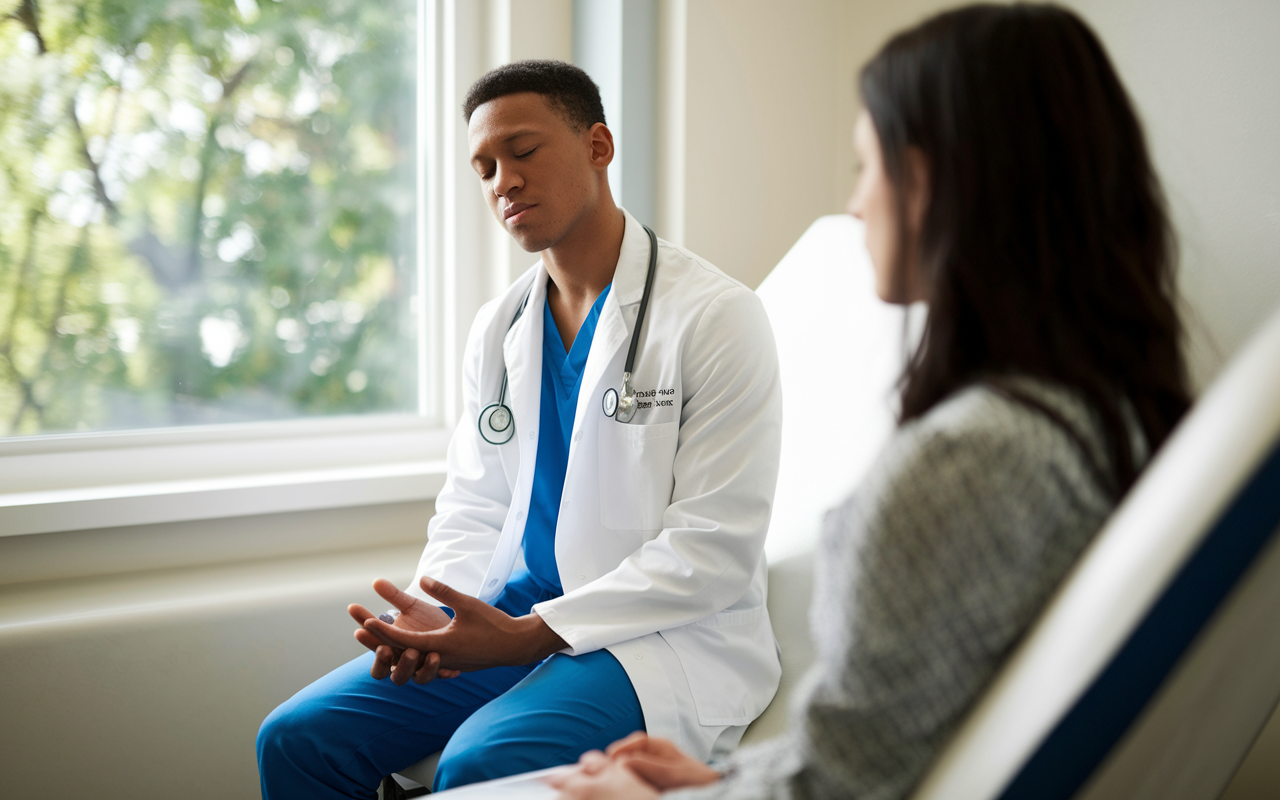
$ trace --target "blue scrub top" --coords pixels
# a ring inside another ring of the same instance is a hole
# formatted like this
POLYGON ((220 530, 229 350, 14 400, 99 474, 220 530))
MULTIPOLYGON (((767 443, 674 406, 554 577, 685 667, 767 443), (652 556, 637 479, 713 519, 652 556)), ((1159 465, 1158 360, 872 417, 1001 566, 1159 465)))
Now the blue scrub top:
POLYGON ((563 595, 555 554, 555 534, 567 467, 568 454, 583 373, 600 313, 611 286, 605 288, 593 305, 574 339, 572 349, 566 349, 548 305, 544 305, 542 375, 538 448, 530 503, 523 541, 524 565, 516 568, 494 606, 513 616, 528 615, 533 605, 563 595))

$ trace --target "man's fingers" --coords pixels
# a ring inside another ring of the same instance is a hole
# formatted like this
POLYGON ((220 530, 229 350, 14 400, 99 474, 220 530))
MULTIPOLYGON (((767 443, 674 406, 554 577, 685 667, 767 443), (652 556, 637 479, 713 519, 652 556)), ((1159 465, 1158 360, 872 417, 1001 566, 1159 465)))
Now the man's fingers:
POLYGON ((437 677, 447 679, 455 678, 462 674, 462 670, 450 669, 439 669, 437 673, 437 677))
POLYGON ((422 661, 422 664, 414 674, 414 679, 417 684, 425 684, 437 677, 439 662, 439 656, 435 653, 428 653, 422 661))
POLYGON ((355 631, 355 639, 370 650, 376 650, 377 647, 382 646, 388 647, 395 652, 397 658, 405 646, 369 630, 365 627, 361 627, 355 631))
POLYGON ((359 624, 363 624, 364 620, 374 616, 371 612, 362 605, 353 603, 348 606, 348 614, 359 624))
POLYGON ((376 680, 381 680, 387 677, 391 674, 391 667, 394 657, 393 651, 385 645, 379 645, 374 652, 375 658, 370 670, 370 675, 376 680))
POLYGON ((459 612, 458 603, 465 607, 471 602, 479 602, 469 596, 457 592, 448 585, 424 575, 420 580, 420 586, 428 595, 445 606, 454 609, 455 613, 459 612))
POLYGON ((354 635, 357 641, 369 650, 374 651, 380 646, 388 646, 388 644, 374 634, 362 627, 355 630, 354 635))
POLYGON ((411 607, 420 601, 416 598, 399 589, 395 584, 384 578, 379 578, 373 582, 373 588, 380 596, 402 612, 408 611, 411 607))
POLYGON ((411 648, 404 650, 391 672, 391 676, 393 683, 399 686, 405 685, 412 679, 418 668, 420 655, 417 650, 411 648))
POLYGON ((390 645, 401 649, 406 648, 413 648, 421 652, 438 652, 439 648, 432 646, 438 634, 430 632, 416 632, 392 626, 376 618, 366 620, 363 624, 365 629, 390 645))

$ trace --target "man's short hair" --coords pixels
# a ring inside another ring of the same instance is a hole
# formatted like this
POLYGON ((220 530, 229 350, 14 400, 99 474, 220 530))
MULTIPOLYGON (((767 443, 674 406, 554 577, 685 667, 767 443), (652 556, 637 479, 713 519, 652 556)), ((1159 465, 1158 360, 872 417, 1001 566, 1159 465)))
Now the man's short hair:
POLYGON ((463 104, 464 116, 468 124, 475 109, 486 102, 512 94, 531 92, 544 96, 552 108, 559 112, 576 131, 589 128, 596 123, 605 123, 605 117, 598 87, 584 70, 574 65, 559 60, 525 60, 500 66, 488 72, 472 85, 463 104))

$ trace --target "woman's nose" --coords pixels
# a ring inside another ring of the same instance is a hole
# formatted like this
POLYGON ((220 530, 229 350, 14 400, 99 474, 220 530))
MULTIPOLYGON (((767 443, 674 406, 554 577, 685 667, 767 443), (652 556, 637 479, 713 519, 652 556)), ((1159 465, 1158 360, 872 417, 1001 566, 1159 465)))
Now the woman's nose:
POLYGON ((860 220, 863 219, 862 210, 862 204, 860 200, 860 193, 855 190, 850 196, 846 204, 845 211, 848 214, 860 220))

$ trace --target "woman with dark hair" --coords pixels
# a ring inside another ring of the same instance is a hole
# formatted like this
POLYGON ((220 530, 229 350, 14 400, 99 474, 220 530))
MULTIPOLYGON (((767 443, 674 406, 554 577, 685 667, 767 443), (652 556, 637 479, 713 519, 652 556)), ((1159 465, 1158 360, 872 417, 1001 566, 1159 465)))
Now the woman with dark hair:
POLYGON ((817 659, 794 706, 788 734, 737 753, 722 772, 691 759, 669 742, 637 734, 583 759, 582 768, 560 783, 565 797, 646 797, 681 788, 680 798, 903 797, 917 784, 941 747, 1189 404, 1173 285, 1174 246, 1161 192, 1134 109, 1097 37, 1075 13, 1050 5, 980 6, 946 12, 892 38, 860 72, 864 108, 853 137, 862 166, 848 210, 863 220, 879 296, 890 303, 924 302, 929 310, 923 336, 902 374, 900 427, 861 487, 826 517, 811 616, 817 659))

